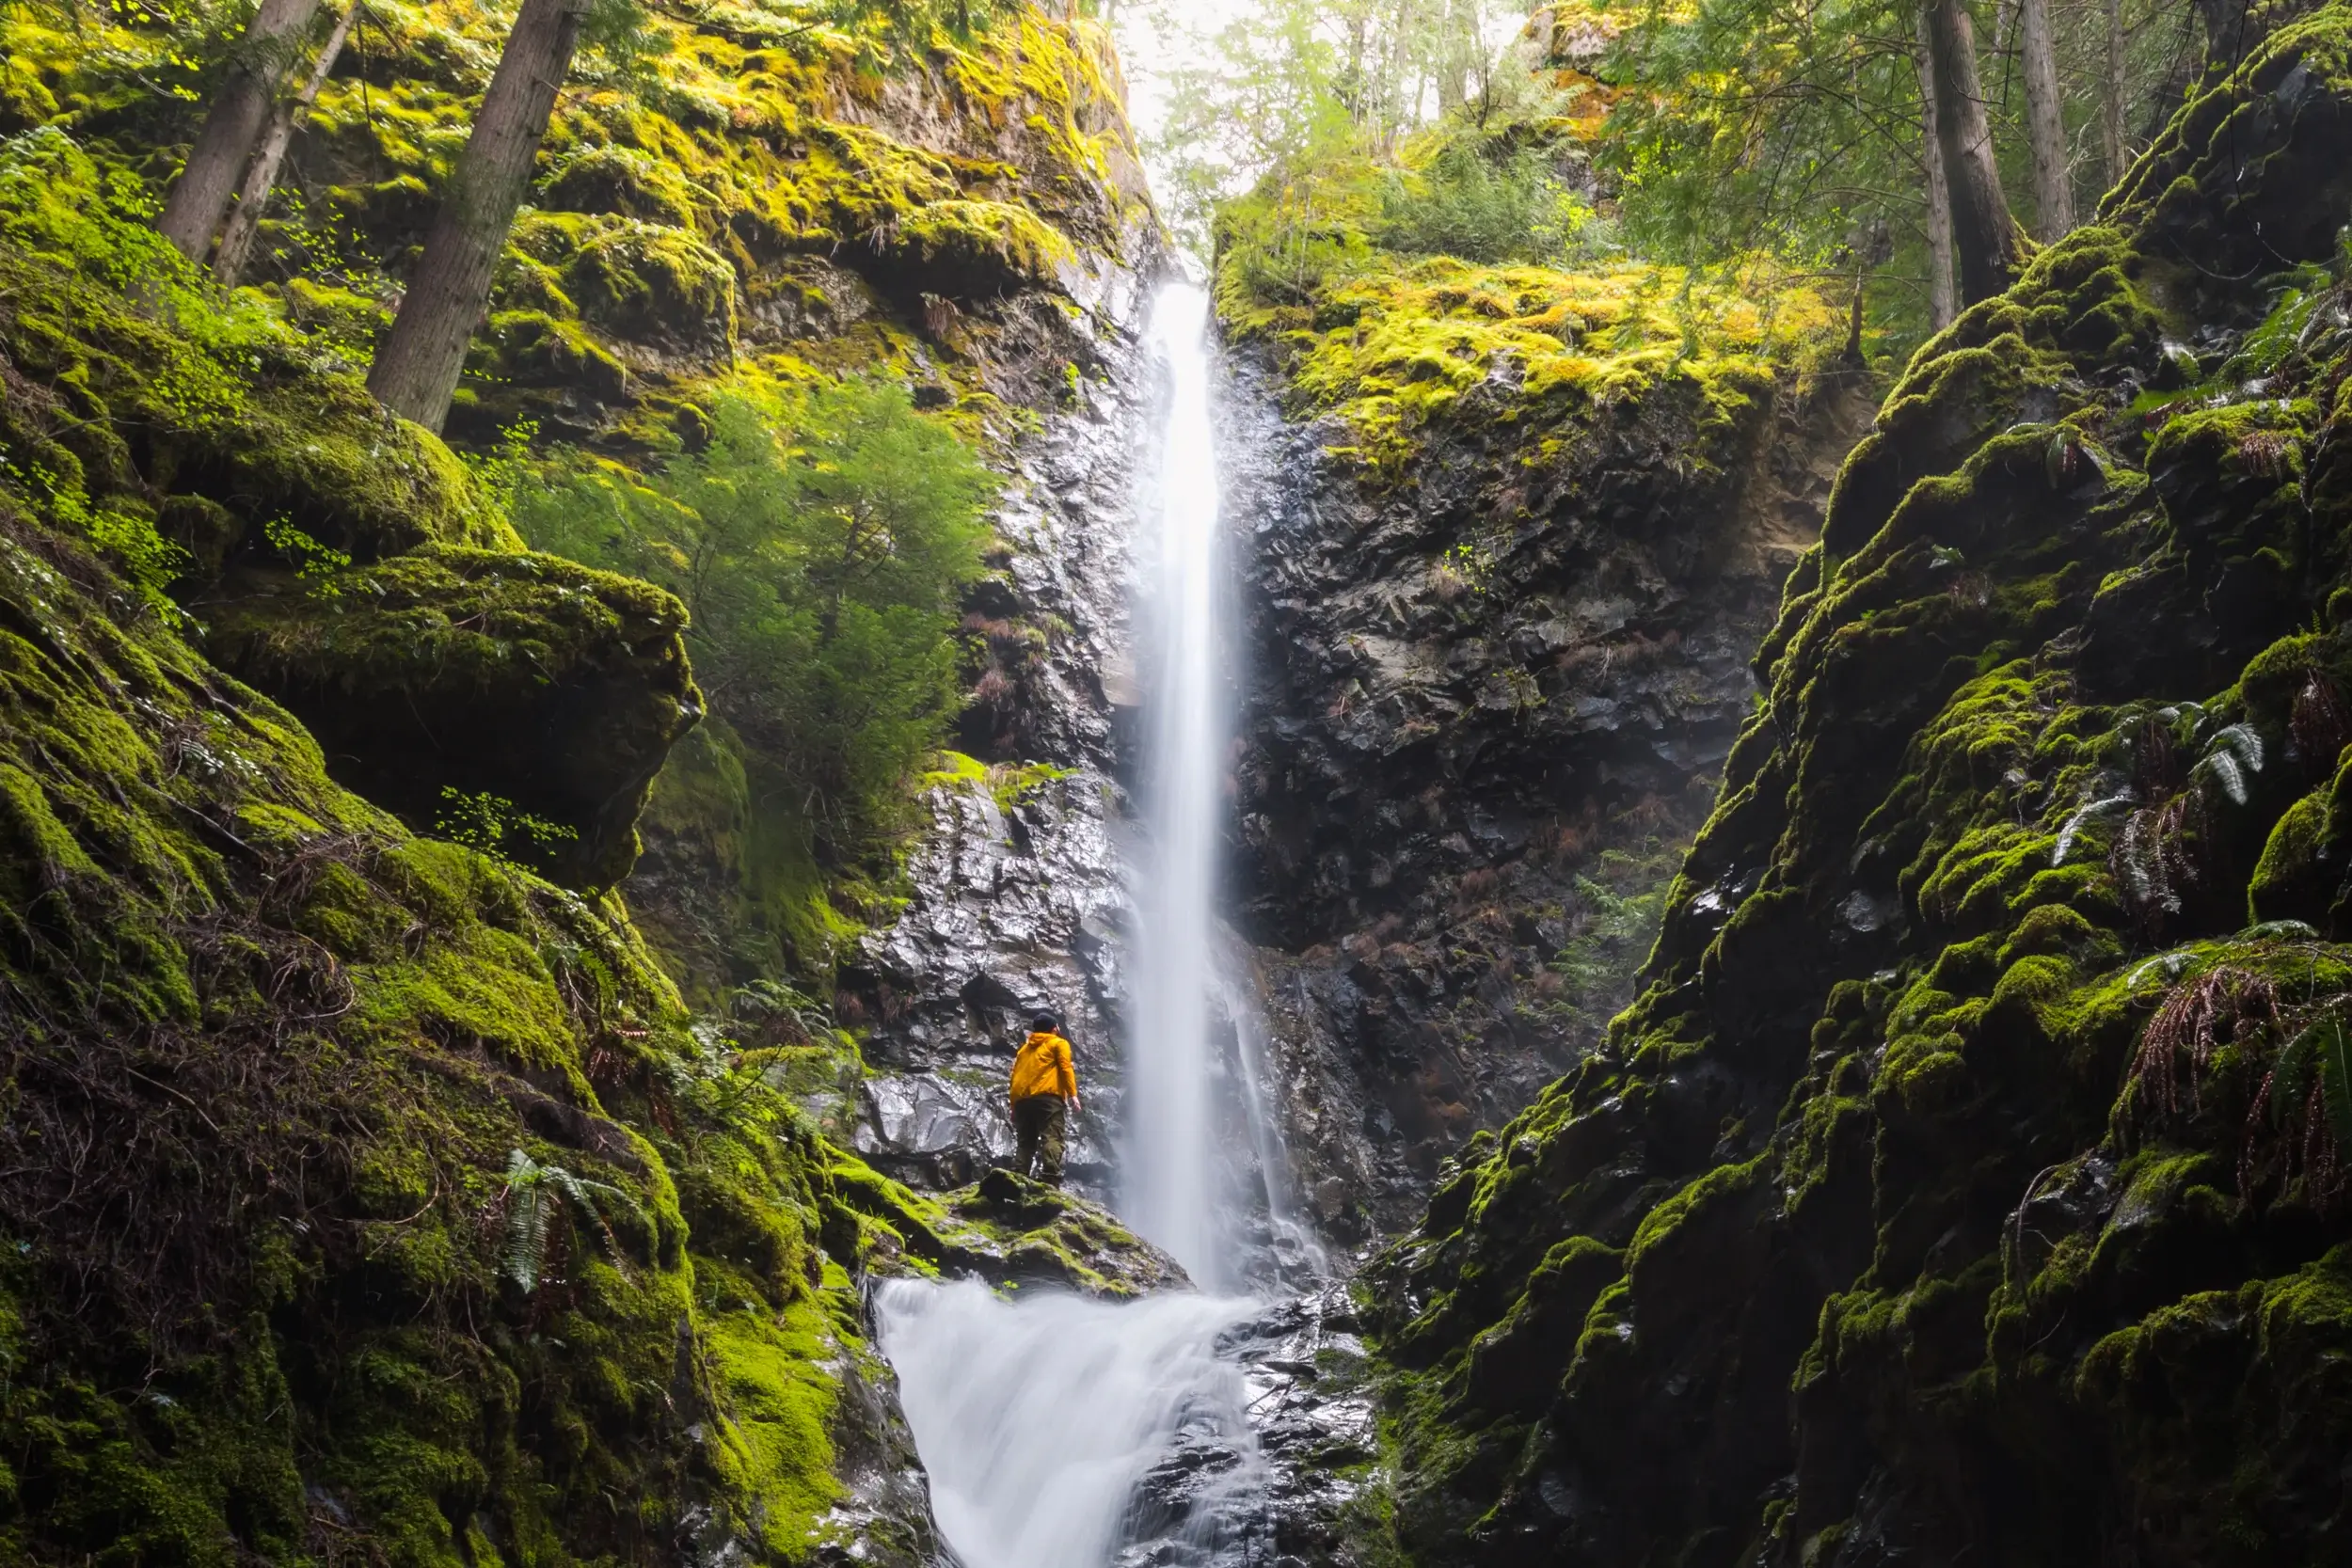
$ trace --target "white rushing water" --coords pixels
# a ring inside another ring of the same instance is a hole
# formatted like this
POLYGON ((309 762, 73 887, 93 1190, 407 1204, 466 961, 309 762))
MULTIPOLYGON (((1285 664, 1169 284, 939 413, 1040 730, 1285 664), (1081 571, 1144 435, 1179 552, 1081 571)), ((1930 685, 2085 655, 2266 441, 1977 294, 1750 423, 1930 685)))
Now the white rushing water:
POLYGON ((1151 844, 1137 891, 1140 910, 1120 1189, 1122 1218, 1174 1256, 1203 1289, 1228 1288, 1233 1277, 1213 1127, 1210 1017, 1223 766, 1228 730, 1218 621, 1220 482, 1213 432, 1205 296, 1199 290, 1174 285, 1162 292, 1153 313, 1152 341, 1168 374, 1167 413, 1155 487, 1157 534, 1148 560, 1154 590, 1147 601, 1146 689, 1151 717, 1141 796, 1151 844))
POLYGON ((1214 1354, 1216 1336, 1255 1309, 1251 1300, 1168 1292, 1130 1303, 1107 1303, 1055 1292, 1009 1303, 977 1281, 941 1284, 898 1280, 884 1285, 876 1300, 882 1344, 899 1378, 901 1401, 929 1474, 936 1522, 966 1568, 1104 1568, 1125 1538, 1129 1502, 1147 1472, 1165 1456, 1180 1425, 1200 1425, 1246 1448, 1249 1444, 1241 1371, 1214 1354))
POLYGON ((1231 1510, 1263 1476, 1241 1368, 1216 1353, 1217 1338, 1263 1305, 1239 1294, 1240 1165, 1263 1170, 1275 1230, 1287 1233, 1279 1138, 1259 1093, 1254 1012, 1217 964, 1216 884, 1230 693, 1221 636, 1219 475, 1214 437, 1206 297, 1179 285, 1155 301, 1152 337, 1166 377, 1165 422, 1145 518, 1148 738, 1141 797, 1150 847, 1135 876, 1139 913, 1118 1189, 1122 1218, 1178 1259, 1201 1290, 1115 1304, 1042 1291, 1009 1302, 977 1282, 890 1281, 876 1296, 880 1345, 896 1371, 943 1535, 965 1568, 1104 1568, 1137 1539, 1165 1543, 1153 1561, 1209 1561, 1231 1510), (1217 1148, 1219 1056, 1211 1025, 1220 1013, 1236 1025, 1239 1095, 1225 1097, 1244 1133, 1228 1151, 1217 1148), (1138 1510, 1139 1486, 1186 1448, 1216 1462, 1173 1465, 1182 1483, 1138 1510))

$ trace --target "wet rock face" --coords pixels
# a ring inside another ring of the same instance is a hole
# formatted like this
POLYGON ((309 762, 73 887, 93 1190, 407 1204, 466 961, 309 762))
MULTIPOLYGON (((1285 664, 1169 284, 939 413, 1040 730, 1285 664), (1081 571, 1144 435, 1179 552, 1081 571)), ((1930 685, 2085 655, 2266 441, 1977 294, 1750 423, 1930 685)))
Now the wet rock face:
POLYGON ((1702 435, 1691 402, 1669 383, 1634 408, 1596 414, 1554 459, 1537 462, 1513 429, 1482 422, 1477 401, 1425 436, 1422 457, 1386 483, 1323 450, 1339 432, 1298 428, 1238 443, 1264 454, 1245 483, 1243 549, 1249 670, 1236 781, 1242 920, 1261 952, 1265 1002, 1294 1094, 1295 1141, 1310 1202, 1343 1235, 1406 1224, 1442 1158, 1529 1101, 1593 1042, 1647 940, 1645 918, 1617 906, 1661 887, 1755 698, 1747 658, 1769 622, 1783 580, 1813 538, 1835 457, 1858 423, 1857 395, 1836 379, 1756 404, 1733 432, 1702 435), (1564 976, 1552 961, 1580 937, 1595 961, 1564 976))
POLYGON ((1572 1074, 1445 1175, 1420 1227, 1371 1268, 1372 1330, 1394 1402, 1395 1546, 1422 1563, 1831 1565, 2123 1562, 2178 1568, 2343 1560, 2352 1398, 2335 1370, 2352 1351, 2352 1215, 2336 1122, 2275 1101, 2352 993, 2342 829, 2352 733, 2352 522, 2340 436, 2352 304, 2332 274, 2264 275, 2328 255, 2352 189, 2352 12, 2333 6, 2191 102, 2100 214, 1919 352, 1843 470, 1824 528, 1763 644, 1764 700, 1734 746, 1719 804, 1682 864, 1642 996, 1572 1074))
POLYGON ((1116 1568, 1352 1568, 1363 1560, 1347 1526, 1347 1511, 1362 1494, 1359 1477, 1377 1457, 1374 1411, 1356 1309, 1344 1286, 1331 1286, 1282 1300, 1225 1334, 1218 1349, 1243 1371, 1247 1430, 1235 1430, 1205 1411, 1182 1424, 1166 1456, 1149 1472, 1131 1500, 1116 1568))
POLYGON ((1008 546, 997 578, 978 591, 967 622, 990 648, 961 742, 991 768, 987 777, 941 785, 929 798, 931 824, 906 865, 907 904, 892 925, 869 937, 843 980, 844 1014, 871 1026, 864 1048, 871 1069, 853 1143, 877 1166, 922 1186, 966 1184, 1014 1148, 1005 1089, 1012 1054, 1036 1012, 1057 1013, 1073 1045, 1084 1109, 1072 1122, 1067 1171, 1074 1188, 1101 1196, 1110 1177, 1109 1129, 1116 1125, 1125 935, 1133 921, 1120 845, 1125 803, 1120 711, 1135 700, 1118 682, 1126 662, 1135 467, 1154 378, 1138 337, 1147 302, 1138 278, 1126 274, 1105 284, 1093 348, 1104 376, 1079 382, 1073 405, 1048 413, 1043 432, 1022 448, 996 528, 1008 546))

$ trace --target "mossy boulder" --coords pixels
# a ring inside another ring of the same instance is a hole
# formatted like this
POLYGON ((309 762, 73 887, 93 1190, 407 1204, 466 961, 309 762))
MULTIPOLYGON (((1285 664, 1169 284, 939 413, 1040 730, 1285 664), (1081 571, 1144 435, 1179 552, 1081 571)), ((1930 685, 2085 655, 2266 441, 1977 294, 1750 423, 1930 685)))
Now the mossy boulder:
POLYGON ((684 658, 684 608, 661 590, 544 555, 435 546, 364 566, 308 574, 249 570, 233 578, 233 594, 209 615, 205 647, 218 663, 289 705, 321 742, 336 778, 427 832, 452 814, 452 797, 488 796, 560 830, 544 843, 514 849, 555 879, 578 887, 611 888, 636 861, 636 823, 673 743, 700 717, 702 703, 684 658))
POLYGON ((1049 1287, 1106 1298, 1124 1298, 1190 1284, 1181 1267, 1168 1255, 1134 1234, 1098 1205, 1000 1168, 990 1171, 975 1185, 937 1195, 922 1194, 862 1167, 835 1172, 838 1203, 829 1221, 845 1237, 861 1236, 860 1249, 909 1272, 977 1277, 1003 1290, 1049 1287))

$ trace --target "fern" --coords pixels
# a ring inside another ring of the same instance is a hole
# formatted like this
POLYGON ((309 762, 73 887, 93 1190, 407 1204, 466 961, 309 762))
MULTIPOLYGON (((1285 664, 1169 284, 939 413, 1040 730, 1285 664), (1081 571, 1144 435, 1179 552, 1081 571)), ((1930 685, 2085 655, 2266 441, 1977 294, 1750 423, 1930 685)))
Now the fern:
POLYGON ((2210 753, 2198 764, 2198 770, 2209 773, 2233 804, 2244 805, 2249 798, 2244 771, 2232 754, 2226 752, 2210 753))
POLYGON ((2054 867, 2064 864, 2084 826, 2091 819, 2131 803, 2133 797, 2126 791, 2084 803, 2067 818, 2060 831, 2051 863, 2054 867))
POLYGON ((523 1149, 511 1150, 505 1187, 499 1201, 503 1206, 505 1226, 501 1253, 501 1269, 528 1295, 542 1282, 554 1236, 552 1223, 560 1204, 566 1203, 580 1215, 594 1222, 617 1262, 620 1250, 600 1205, 604 1200, 619 1204, 642 1221, 643 1211, 628 1194, 609 1184, 582 1179, 561 1166, 537 1163, 523 1149))
POLYGON ((501 1269, 527 1294, 536 1290, 546 1262, 548 1235, 548 1213, 550 1196, 545 1180, 549 1168, 535 1164, 526 1152, 516 1148, 510 1156, 505 1200, 505 1232, 501 1255, 501 1269))
POLYGON ((2201 773, 2211 777, 2233 804, 2244 806, 2249 799, 2249 776, 2261 771, 2266 759, 2265 748, 2258 733, 2243 721, 2223 728, 2210 738, 2203 754, 2191 770, 2192 779, 2201 773))
POLYGON ((2340 1147, 2352 1142, 2352 1029, 2347 1029, 2340 1014, 2330 1014, 2321 1026, 2314 1030, 2318 1085, 2331 1132, 2340 1147))

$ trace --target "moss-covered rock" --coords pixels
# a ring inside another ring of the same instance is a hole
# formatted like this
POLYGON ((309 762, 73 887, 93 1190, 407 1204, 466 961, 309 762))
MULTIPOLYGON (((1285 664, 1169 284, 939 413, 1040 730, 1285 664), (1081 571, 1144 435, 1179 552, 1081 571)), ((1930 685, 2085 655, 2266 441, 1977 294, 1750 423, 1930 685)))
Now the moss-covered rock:
POLYGON ((1101 1206, 1000 1168, 991 1170, 972 1186, 939 1194, 921 1194, 860 1166, 844 1165, 835 1171, 834 1225, 856 1227, 863 1254, 895 1259, 905 1272, 977 1276, 1005 1291, 1032 1286, 1069 1290, 1095 1297, 1121 1298, 1189 1285, 1183 1269, 1168 1255, 1134 1234, 1101 1206))
POLYGON ((535 842, 567 880, 598 888, 626 867, 644 788, 694 703, 675 602, 644 585, 525 553, 462 465, 434 438, 375 414, 351 368, 295 325, 211 288, 145 227, 137 186, 47 133, 0 146, 0 1559, 31 1563, 364 1561, 389 1564, 929 1561, 936 1551, 910 1444, 882 1396, 857 1276, 886 1253, 881 1235, 835 1221, 871 1173, 826 1143, 767 1053, 693 1021, 612 896, 581 897, 521 866, 535 842), (199 642, 303 710, 333 754, 286 708, 198 652, 199 642))
MULTIPOLYGON (((487 442, 519 422, 536 422, 543 438, 604 438, 636 452, 663 444, 670 413, 707 403, 715 384, 745 375, 791 381, 843 369, 880 368, 943 380, 977 424, 1001 413, 1000 398, 1043 404, 1082 336, 1042 298, 1092 309, 1103 272, 1156 244, 1114 54, 1101 26, 1041 8, 1015 7, 971 38, 907 36, 883 20, 809 25, 795 14, 730 5, 691 16, 644 13, 633 40, 612 53, 584 50, 548 131, 531 202, 509 237, 488 329, 477 337, 448 427, 458 439, 487 442), (803 262, 823 258, 849 298, 818 312, 787 309, 803 262)), ((304 181, 280 188, 262 225, 250 281, 361 361, 386 326, 491 73, 509 18, 467 3, 398 7, 356 30, 292 150, 304 181)), ((64 127, 144 181, 164 179, 221 66, 150 13, 91 12, 72 22, 14 14, 1 23, 13 87, 0 92, 0 134, 64 127)))
POLYGON ((214 659, 290 706, 319 740, 338 779, 425 830, 452 816, 453 797, 484 796, 554 826, 545 844, 516 851, 558 881, 609 889, 637 860, 636 822, 674 741, 699 718, 702 706, 681 647, 684 609, 661 590, 548 556, 436 546, 364 566, 330 571, 239 573, 232 596, 210 616, 205 646, 214 659))
POLYGON ((1920 351, 1840 475, 1820 548, 1798 569, 1758 665, 1767 689, 1677 883, 1642 996, 1594 1056, 1449 1176, 1421 1229, 1373 1267, 1369 1296, 1389 1373, 1394 1544, 1421 1562, 2234 1562, 2328 1561, 2343 1555, 2344 1477, 2329 1460, 2352 1409, 2334 1367, 2352 1348, 2339 1297, 2347 1212, 2331 1133, 2296 1064, 2303 1030, 2347 990, 2335 800, 2347 668, 2338 610, 2351 514, 2328 473, 2336 385, 2352 349, 2333 237, 2352 187, 2352 12, 2330 7, 2197 96, 2098 215, 1920 351), (1480 1361, 1506 1343, 1530 1399, 1497 1402, 1480 1361), (1517 1324, 1581 1303, 1579 1327, 1531 1338, 1517 1324), (2188 381, 2171 342, 2209 345, 2188 381))

